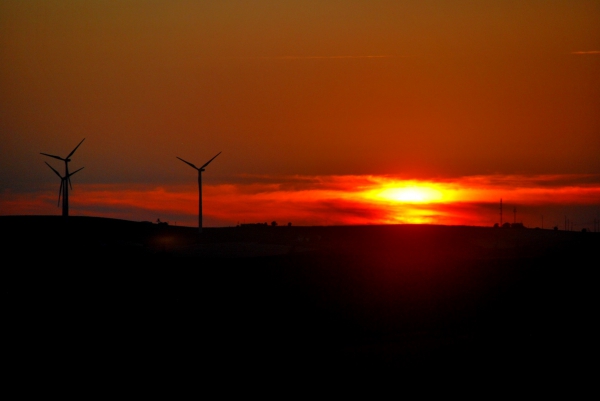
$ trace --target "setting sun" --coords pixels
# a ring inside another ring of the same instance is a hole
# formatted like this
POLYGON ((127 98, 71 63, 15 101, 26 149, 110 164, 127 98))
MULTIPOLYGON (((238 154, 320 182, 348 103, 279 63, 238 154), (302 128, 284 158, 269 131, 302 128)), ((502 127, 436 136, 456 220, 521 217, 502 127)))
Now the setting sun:
POLYGON ((438 190, 428 187, 424 187, 410 186, 412 187, 396 188, 389 188, 385 189, 378 194, 379 197, 386 199, 410 203, 425 203, 441 201, 443 198, 442 192, 438 190))
POLYGON ((442 187, 442 185, 435 183, 422 183, 411 181, 395 182, 382 183, 380 188, 371 190, 365 193, 365 197, 369 199, 405 203, 435 203, 448 201, 450 190, 442 187))

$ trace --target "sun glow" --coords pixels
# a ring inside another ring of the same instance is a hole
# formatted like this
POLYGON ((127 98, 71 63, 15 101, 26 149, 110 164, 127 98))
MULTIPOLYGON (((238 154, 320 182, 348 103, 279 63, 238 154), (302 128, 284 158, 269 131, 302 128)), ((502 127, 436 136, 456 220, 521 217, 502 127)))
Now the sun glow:
POLYGON ((428 203, 442 200, 443 196, 440 191, 432 188, 424 187, 407 187, 403 188, 389 188, 384 190, 379 193, 379 197, 386 199, 402 202, 411 203, 428 203))
POLYGON ((411 203, 415 204, 447 202, 452 197, 450 189, 444 188, 439 184, 433 183, 399 182, 393 182, 382 185, 380 188, 368 191, 365 195, 366 198, 382 201, 389 201, 401 203, 411 203))

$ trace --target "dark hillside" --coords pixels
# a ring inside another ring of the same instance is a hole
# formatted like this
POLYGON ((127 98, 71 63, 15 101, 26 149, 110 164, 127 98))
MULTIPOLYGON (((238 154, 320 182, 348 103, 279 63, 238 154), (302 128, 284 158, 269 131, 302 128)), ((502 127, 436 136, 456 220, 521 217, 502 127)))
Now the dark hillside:
POLYGON ((452 367, 459 363, 490 368, 511 360, 528 368, 553 369, 564 363, 578 364, 580 355, 589 351, 597 293, 592 287, 600 240, 600 234, 543 230, 437 226, 259 227, 207 228, 200 238, 195 228, 87 217, 70 217, 68 223, 55 216, 2 216, 0 222, 3 237, 2 258, 3 327, 8 335, 6 341, 17 354, 44 362, 60 358, 87 365, 100 361, 112 363, 116 370, 123 366, 154 367, 164 364, 183 364, 194 360, 218 368, 252 366, 259 360, 275 366, 289 366, 308 361, 320 367, 400 367, 409 368, 452 367))

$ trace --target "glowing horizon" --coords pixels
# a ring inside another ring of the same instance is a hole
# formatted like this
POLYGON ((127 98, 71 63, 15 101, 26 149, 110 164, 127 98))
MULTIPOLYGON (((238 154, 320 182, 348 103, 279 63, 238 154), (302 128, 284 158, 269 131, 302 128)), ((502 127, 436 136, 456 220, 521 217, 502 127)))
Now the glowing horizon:
MULTIPOLYGON (((513 209, 517 208, 519 222, 531 227, 539 226, 545 214, 546 228, 561 224, 566 213, 580 227, 592 227, 600 209, 600 177, 596 175, 549 175, 527 176, 505 175, 473 176, 439 180, 419 180, 390 176, 240 176, 237 182, 203 185, 204 216, 205 226, 233 226, 243 223, 258 223, 276 221, 280 224, 311 225, 412 224, 470 225, 490 226, 499 221, 499 200, 503 198, 505 221, 513 221, 513 209)), ((197 226, 197 187, 193 184, 160 186, 136 184, 78 184, 71 193, 70 214, 75 215, 87 215, 131 220, 168 221, 172 224, 197 226)), ((47 185, 40 192, 23 194, 6 191, 0 196, 3 214, 57 214, 55 185, 47 185)))

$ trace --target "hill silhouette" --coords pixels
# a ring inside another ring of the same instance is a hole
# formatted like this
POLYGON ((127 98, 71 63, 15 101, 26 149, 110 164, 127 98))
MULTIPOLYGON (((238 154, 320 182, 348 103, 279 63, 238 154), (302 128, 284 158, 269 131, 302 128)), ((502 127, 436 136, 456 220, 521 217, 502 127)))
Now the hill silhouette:
POLYGON ((490 368, 504 362, 547 370, 563 363, 578 363, 577 354, 587 350, 596 298, 592 277, 600 243, 600 234, 527 229, 509 230, 480 227, 410 225, 388 226, 259 226, 206 228, 200 237, 197 228, 93 217, 23 216, 1 216, 3 266, 1 270, 6 339, 32 358, 66 358, 70 360, 118 360, 144 367, 198 360, 215 368, 231 365, 251 367, 257 360, 280 367, 304 363, 358 369, 367 366, 421 369, 454 367, 457 363, 490 368))

